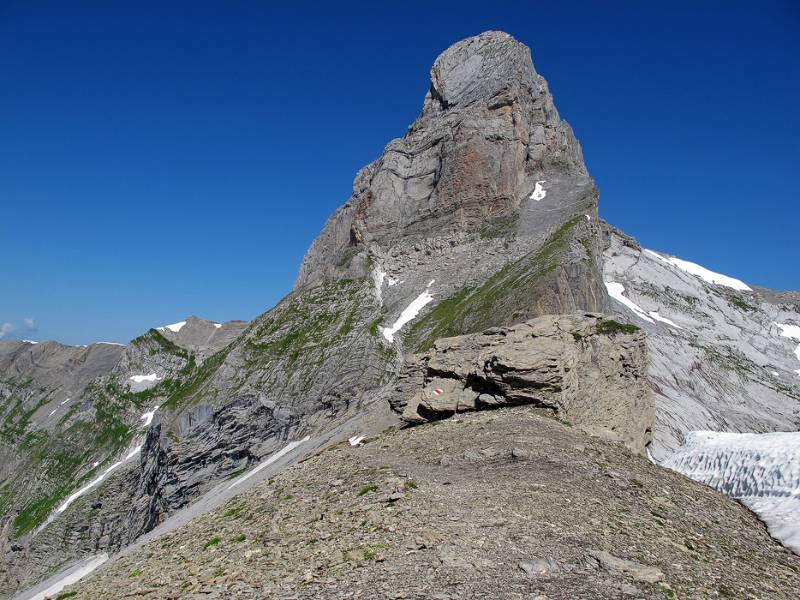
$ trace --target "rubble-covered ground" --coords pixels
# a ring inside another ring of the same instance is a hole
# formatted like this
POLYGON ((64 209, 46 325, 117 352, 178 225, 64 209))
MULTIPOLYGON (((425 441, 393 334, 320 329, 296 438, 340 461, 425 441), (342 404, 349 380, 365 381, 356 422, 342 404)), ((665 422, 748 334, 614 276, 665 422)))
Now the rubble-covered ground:
POLYGON ((408 429, 389 432, 356 448, 345 443, 316 454, 218 509, 112 563, 63 593, 75 598, 531 598, 548 599, 645 598, 796 598, 800 583, 800 558, 770 538, 763 524, 749 510, 722 494, 657 465, 619 445, 593 438, 528 406, 467 414, 408 429))

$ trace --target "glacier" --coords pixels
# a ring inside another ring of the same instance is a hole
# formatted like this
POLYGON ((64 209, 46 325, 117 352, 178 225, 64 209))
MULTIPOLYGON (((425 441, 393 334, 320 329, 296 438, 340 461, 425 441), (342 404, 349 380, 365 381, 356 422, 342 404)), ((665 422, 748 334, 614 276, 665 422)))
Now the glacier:
POLYGON ((691 478, 723 492, 739 500, 762 519, 773 536, 795 552, 800 553, 800 432, 752 433, 737 433, 702 431, 695 431, 687 434, 682 446, 662 464, 691 478))

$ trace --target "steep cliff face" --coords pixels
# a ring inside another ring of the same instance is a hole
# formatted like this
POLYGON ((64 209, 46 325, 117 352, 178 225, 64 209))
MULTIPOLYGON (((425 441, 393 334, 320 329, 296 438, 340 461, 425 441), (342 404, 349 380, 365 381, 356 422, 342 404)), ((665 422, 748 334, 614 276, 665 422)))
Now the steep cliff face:
POLYGON ((213 323, 190 317, 186 322, 153 329, 126 345, 103 343, 71 347, 54 342, 0 341, 0 512, 0 588, 11 591, 21 582, 60 564, 66 557, 128 541, 132 533, 144 531, 157 513, 149 508, 136 512, 137 502, 145 492, 136 475, 128 480, 128 473, 139 464, 140 453, 150 425, 165 401, 184 390, 187 382, 203 369, 208 354, 218 351, 243 329, 245 322, 213 323), (98 520, 100 502, 91 499, 85 506, 94 510, 79 511, 87 497, 109 489, 103 496, 113 518, 98 520), (77 512, 82 518, 69 518, 77 512))
MULTIPOLYGON (((390 324, 411 300, 426 290, 437 300, 465 294, 480 285, 505 265, 536 254, 548 238, 560 233, 567 245, 581 242, 586 252, 563 256, 552 266, 540 260, 538 281, 528 282, 527 298, 516 298, 514 309, 527 317, 559 311, 584 310, 602 311, 606 306, 596 241, 597 190, 585 168, 579 146, 568 124, 560 119, 545 81, 534 69, 529 49, 505 33, 488 32, 455 44, 437 59, 431 71, 431 84, 420 115, 403 138, 391 141, 380 158, 357 174, 351 198, 334 213, 304 259, 296 285, 296 290, 341 277, 374 277, 390 324), (561 228, 576 217, 566 233, 561 228)), ((461 334, 472 330, 465 324, 454 328, 461 334)))

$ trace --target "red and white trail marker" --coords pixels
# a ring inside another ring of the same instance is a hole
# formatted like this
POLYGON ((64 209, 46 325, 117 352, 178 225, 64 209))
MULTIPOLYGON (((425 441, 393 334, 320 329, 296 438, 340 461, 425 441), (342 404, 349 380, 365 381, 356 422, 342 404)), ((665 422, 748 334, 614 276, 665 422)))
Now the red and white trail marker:
POLYGON ((443 389, 439 388, 437 388, 433 390, 434 395, 439 396, 443 394, 443 389))

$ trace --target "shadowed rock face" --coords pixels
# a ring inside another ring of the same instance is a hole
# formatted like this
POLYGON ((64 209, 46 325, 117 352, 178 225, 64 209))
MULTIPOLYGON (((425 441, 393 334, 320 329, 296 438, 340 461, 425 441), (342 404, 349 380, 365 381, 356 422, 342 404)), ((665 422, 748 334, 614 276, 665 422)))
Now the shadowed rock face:
MULTIPOLYGON (((159 405, 169 398, 163 391, 177 392, 202 369, 206 358, 219 351, 242 332, 247 323, 239 321, 217 324, 191 316, 178 331, 162 328, 153 329, 127 344, 96 343, 83 346, 68 346, 55 342, 34 343, 8 340, 0 341, 0 597, 11 592, 18 584, 62 563, 68 557, 119 546, 152 527, 159 517, 163 493, 155 494, 152 471, 157 471, 158 461, 146 462, 140 472, 140 460, 127 461, 91 493, 81 497, 39 532, 40 528, 68 496, 98 477, 142 443, 146 456, 152 447, 144 443, 151 420, 160 421, 159 405)), ((205 473, 206 464, 195 470, 205 473)))
POLYGON ((509 405, 530 404, 552 410, 557 417, 596 434, 624 443, 635 451, 642 452, 650 440, 655 419, 655 406, 646 380, 647 360, 644 335, 641 330, 605 319, 600 315, 545 316, 511 327, 495 328, 484 333, 439 340, 429 352, 409 358, 391 403, 408 423, 421 423, 448 417, 454 414, 509 405))

